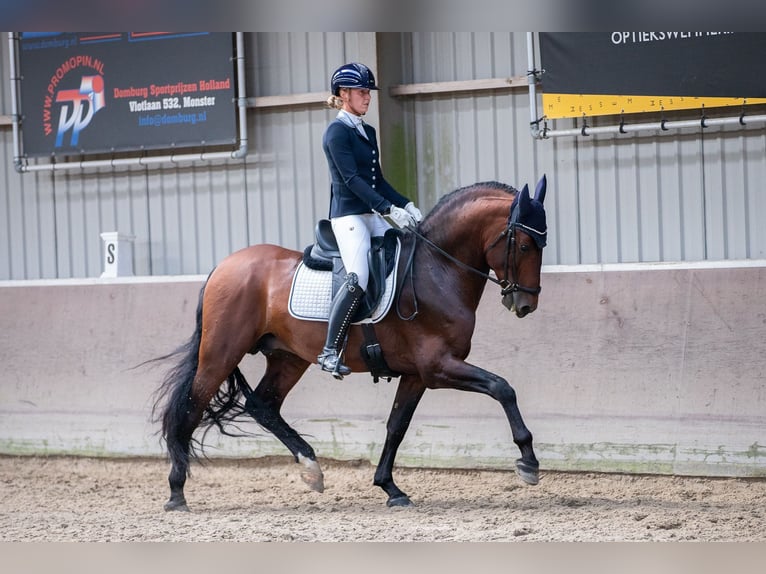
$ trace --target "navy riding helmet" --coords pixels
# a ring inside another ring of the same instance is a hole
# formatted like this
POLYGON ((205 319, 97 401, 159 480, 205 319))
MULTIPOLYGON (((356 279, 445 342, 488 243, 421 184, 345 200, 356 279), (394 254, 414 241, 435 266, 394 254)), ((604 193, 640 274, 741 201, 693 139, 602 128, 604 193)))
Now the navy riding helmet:
POLYGON ((338 68, 333 74, 331 80, 331 90, 333 95, 338 96, 340 88, 365 88, 371 90, 376 90, 380 89, 375 85, 375 78, 373 73, 366 65, 359 63, 349 63, 338 68))

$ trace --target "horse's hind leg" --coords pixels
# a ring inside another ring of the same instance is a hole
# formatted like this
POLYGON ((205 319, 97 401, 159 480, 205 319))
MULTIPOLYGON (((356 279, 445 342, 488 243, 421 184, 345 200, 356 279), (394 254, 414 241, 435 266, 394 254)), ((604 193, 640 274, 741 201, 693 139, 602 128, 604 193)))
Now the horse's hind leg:
POLYGON ((171 495, 164 507, 165 511, 174 510, 189 511, 184 494, 184 487, 188 475, 193 436, 202 419, 205 410, 222 381, 226 379, 225 370, 221 369, 216 375, 207 370, 198 372, 189 386, 178 386, 163 419, 163 430, 171 463, 171 469, 168 479, 171 495))
MULTIPOLYGON (((171 465, 171 470, 168 478, 171 494, 164 510, 189 510, 184 495, 184 487, 189 471, 189 465, 192 448, 193 435, 203 418, 205 410, 221 385, 235 369, 245 353, 245 341, 239 341, 237 345, 232 346, 224 353, 219 348, 211 349, 209 345, 201 344, 198 339, 192 341, 181 361, 171 373, 164 384, 171 389, 162 416, 163 432, 171 465)), ((202 330, 198 324, 197 336, 202 330)))
POLYGON ((168 478, 170 489, 170 497, 163 507, 167 511, 174 510, 189 511, 184 494, 184 488, 189 471, 189 464, 192 436, 194 431, 199 423, 201 416, 190 416, 192 408, 185 417, 175 416, 172 421, 166 417, 165 428, 167 450, 171 463, 171 468, 168 478))
POLYGON ((321 493, 324 489, 323 474, 317 460, 313 448, 281 417, 280 410, 285 398, 308 368, 309 363, 293 354, 279 350, 262 351, 267 358, 267 367, 262 379, 254 391, 246 399, 246 409, 262 427, 271 432, 288 448, 295 458, 296 462, 300 462, 303 466, 301 478, 313 490, 321 493))

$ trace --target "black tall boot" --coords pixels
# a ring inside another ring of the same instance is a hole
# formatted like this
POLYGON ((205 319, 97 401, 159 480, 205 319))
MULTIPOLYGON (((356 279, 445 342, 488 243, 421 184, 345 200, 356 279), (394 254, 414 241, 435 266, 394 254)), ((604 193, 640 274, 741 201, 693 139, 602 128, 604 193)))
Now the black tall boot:
POLYGON ((329 315, 327 336, 324 348, 318 358, 318 363, 324 371, 331 372, 335 378, 340 379, 351 373, 350 368, 343 364, 340 356, 344 345, 347 332, 353 316, 365 291, 358 286, 357 274, 350 272, 333 300, 329 315))

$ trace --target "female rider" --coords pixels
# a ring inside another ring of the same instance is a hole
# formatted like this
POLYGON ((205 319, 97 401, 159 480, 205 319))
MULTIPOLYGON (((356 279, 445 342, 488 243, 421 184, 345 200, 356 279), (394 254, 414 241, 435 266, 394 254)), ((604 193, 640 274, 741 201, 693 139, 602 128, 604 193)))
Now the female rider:
POLYGON ((328 126, 323 137, 323 147, 328 163, 331 180, 331 196, 329 216, 347 275, 332 303, 329 316, 327 338, 318 362, 322 369, 340 378, 352 372, 341 360, 341 354, 352 317, 367 287, 369 274, 367 258, 371 237, 383 235, 391 226, 381 215, 389 216, 400 228, 419 223, 422 219, 422 214, 412 201, 401 195, 384 179, 381 168, 375 129, 363 122, 362 117, 367 112, 371 98, 371 90, 378 90, 373 73, 367 66, 359 63, 349 63, 338 68, 331 77, 331 95, 327 102, 328 106, 339 110, 337 116, 328 126))

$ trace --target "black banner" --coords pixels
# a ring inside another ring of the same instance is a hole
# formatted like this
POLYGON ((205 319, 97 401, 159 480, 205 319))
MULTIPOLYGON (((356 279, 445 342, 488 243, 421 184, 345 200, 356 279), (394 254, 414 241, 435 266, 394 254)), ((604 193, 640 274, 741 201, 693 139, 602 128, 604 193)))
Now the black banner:
POLYGON ((237 139, 233 35, 229 33, 21 33, 19 45, 23 155, 29 156, 65 155, 205 146, 235 146, 237 139))
POLYGON ((540 33, 540 44, 544 113, 548 118, 612 114, 737 105, 766 102, 766 79, 762 73, 762 59, 766 53, 766 33, 686 32, 603 32, 599 33, 540 33))

